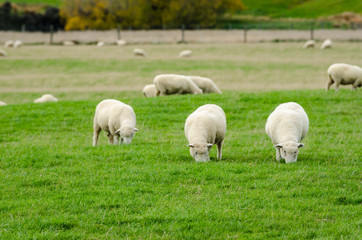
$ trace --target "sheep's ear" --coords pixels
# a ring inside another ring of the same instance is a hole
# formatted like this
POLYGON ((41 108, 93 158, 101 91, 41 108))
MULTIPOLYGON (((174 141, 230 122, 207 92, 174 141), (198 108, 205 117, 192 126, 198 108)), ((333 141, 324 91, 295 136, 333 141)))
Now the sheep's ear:
POLYGON ((186 146, 191 147, 193 148, 195 146, 193 144, 189 144, 186 146))
POLYGON ((138 129, 136 128, 134 128, 134 131, 138 131, 138 129))
POLYGON ((121 129, 119 129, 114 132, 116 133, 120 133, 121 129))
POLYGON ((304 146, 304 144, 302 143, 298 143, 298 148, 300 148, 304 146))
POLYGON ((209 150, 213 145, 214 144, 208 143, 207 146, 209 150))
POLYGON ((279 148, 279 149, 283 147, 282 144, 278 144, 273 147, 278 148, 279 148))

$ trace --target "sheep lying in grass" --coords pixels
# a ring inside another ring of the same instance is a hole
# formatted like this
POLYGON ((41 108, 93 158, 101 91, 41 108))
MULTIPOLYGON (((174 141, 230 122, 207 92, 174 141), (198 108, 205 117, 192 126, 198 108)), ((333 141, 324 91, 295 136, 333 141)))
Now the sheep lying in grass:
POLYGON ((197 76, 188 76, 199 88, 203 90, 203 93, 217 93, 221 94, 222 93, 220 89, 217 86, 211 79, 203 77, 197 76))
POLYGON ((285 159, 286 163, 296 162, 298 154, 298 149, 304 146, 300 141, 306 136, 309 126, 309 120, 307 115, 304 110, 299 104, 292 102, 281 104, 269 115, 265 128, 267 134, 272 141, 276 150, 276 158, 279 162, 281 158, 285 159))
POLYGON ((332 41, 329 39, 327 39, 322 43, 321 48, 322 50, 330 48, 332 48, 332 41))
POLYGON ((329 80, 327 84, 326 90, 328 91, 330 87, 334 82, 335 84, 335 90, 337 91, 339 90, 339 86, 340 84, 345 85, 351 84, 352 86, 352 90, 357 90, 357 87, 361 87, 362 85, 362 68, 358 66, 354 65, 351 65, 343 63, 336 63, 331 65, 328 69, 328 74, 329 80))
POLYGON ((313 40, 309 40, 305 42, 303 46, 303 48, 314 48, 315 44, 315 41, 313 40))
POLYGON ((155 85, 156 84, 150 84, 146 85, 143 89, 143 93, 145 97, 156 97, 158 95, 158 91, 155 85))
POLYGON ((146 52, 142 49, 138 48, 135 48, 133 51, 134 55, 137 56, 141 56, 146 57, 147 56, 146 52))
POLYGON ((117 144, 121 143, 130 144, 134 136, 136 131, 139 129, 135 128, 136 122, 136 116, 132 107, 117 100, 107 99, 102 101, 97 105, 94 118, 94 123, 93 146, 96 146, 98 141, 99 135, 102 130, 108 133, 109 143, 112 144, 117 144))
POLYGON ((170 74, 162 74, 156 76, 153 81, 158 91, 160 96, 175 94, 201 94, 203 93, 201 89, 188 77, 182 75, 170 74))
POLYGON ((45 95, 41 95, 43 96, 39 98, 35 100, 34 99, 34 103, 38 103, 51 102, 57 102, 58 100, 57 98, 50 94, 43 94, 45 95))
POLYGON ((217 159, 221 160, 222 156, 222 146, 224 139, 226 131, 226 119, 224 111, 219 106, 212 104, 207 104, 200 107, 195 111, 191 114, 190 114, 186 120, 184 129, 186 137, 189 143, 190 151, 191 156, 194 157, 197 162, 205 162, 210 161, 209 156, 209 152, 213 145, 213 144, 217 144, 217 159))
POLYGON ((0 102, 0 106, 6 106, 7 104, 5 102, 1 101, 0 102))
POLYGON ((14 43, 14 40, 8 40, 4 43, 4 47, 9 48, 9 47, 13 47, 14 43))
POLYGON ((180 52, 179 57, 183 58, 190 57, 191 57, 192 53, 192 51, 190 50, 184 50, 180 52))
POLYGON ((1 49, 0 50, 0 56, 6 57, 7 56, 7 52, 5 50, 1 49))

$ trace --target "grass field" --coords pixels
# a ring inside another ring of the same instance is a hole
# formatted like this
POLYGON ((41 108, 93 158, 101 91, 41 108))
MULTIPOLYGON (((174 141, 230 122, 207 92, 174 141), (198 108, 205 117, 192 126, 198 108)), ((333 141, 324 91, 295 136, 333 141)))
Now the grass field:
POLYGON ((148 45, 140 46, 149 52, 148 59, 138 59, 131 54, 134 46, 95 48, 90 46, 70 47, 25 46, 19 49, 8 49, 9 57, 0 59, 0 100, 10 104, 0 109, 0 239, 359 239, 362 209, 361 181, 362 103, 361 89, 352 93, 348 87, 344 87, 337 93, 323 90, 326 79, 326 67, 337 60, 362 65, 360 43, 337 43, 331 51, 302 50, 299 43, 261 43, 242 45, 232 44, 148 45), (310 119, 310 128, 295 164, 278 163, 275 159, 275 151, 264 131, 265 120, 277 105, 288 101, 296 101, 304 107, 310 119), (221 161, 216 160, 216 147, 211 149, 211 162, 204 164, 196 163, 189 154, 183 128, 186 117, 199 106, 207 103, 217 104, 223 108, 227 117, 228 127, 221 161), (105 134, 101 134, 99 146, 92 147, 92 119, 96 105, 104 98, 115 98, 132 105, 136 113, 138 131, 131 145, 108 146, 105 134), (154 74, 169 72, 204 75, 214 78, 224 94, 171 96, 145 99, 141 93, 142 85, 152 82, 154 74), (51 92, 61 100, 57 103, 34 104, 30 102, 45 92, 51 92), (194 56, 190 59, 177 59, 178 52, 185 47, 193 50, 194 56))

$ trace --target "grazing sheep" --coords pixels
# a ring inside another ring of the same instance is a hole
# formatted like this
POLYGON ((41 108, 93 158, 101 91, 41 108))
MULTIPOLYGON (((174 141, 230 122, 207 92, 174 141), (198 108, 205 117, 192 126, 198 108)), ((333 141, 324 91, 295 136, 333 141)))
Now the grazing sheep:
POLYGON ((222 93, 220 89, 217 86, 211 79, 203 77, 197 76, 188 76, 199 88, 203 90, 203 93, 217 93, 221 94, 222 93))
POLYGON ((63 42, 63 45, 66 46, 74 46, 75 44, 75 42, 70 40, 67 40, 63 42))
POLYGON ((7 56, 7 52, 5 50, 1 49, 0 50, 0 56, 6 57, 7 56))
POLYGON ((122 40, 117 40, 116 43, 118 46, 123 46, 127 44, 127 42, 126 41, 121 39, 122 40))
POLYGON ((224 111, 219 106, 212 104, 207 104, 200 107, 195 111, 187 117, 184 128, 186 137, 189 143, 190 151, 191 156, 194 157, 197 162, 205 162, 210 161, 209 156, 209 152, 213 145, 213 144, 217 144, 217 159, 221 160, 222 156, 222 146, 224 139, 226 131, 226 119, 224 111))
POLYGON ((182 75, 170 74, 162 74, 156 76, 153 81, 159 93, 158 95, 165 96, 163 95, 180 94, 201 94, 203 93, 201 89, 188 77, 182 75))
POLYGON ((136 122, 136 116, 132 107, 117 100, 107 99, 102 101, 97 105, 94 118, 94 123, 93 146, 96 146, 98 141, 99 135, 102 130, 108 132, 109 144, 117 144, 121 143, 130 144, 134 136, 136 131, 139 129, 135 128, 136 122))
POLYGON ((97 43, 97 47, 101 47, 105 45, 106 44, 102 41, 100 41, 97 43))
POLYGON ((362 85, 362 68, 358 66, 354 65, 351 65, 343 63, 336 63, 331 65, 328 69, 328 74, 329 80, 327 84, 326 90, 328 91, 330 87, 334 82, 335 84, 335 90, 337 91, 339 90, 339 86, 340 84, 345 85, 351 84, 352 86, 352 90, 357 90, 357 87, 361 87, 362 85))
POLYGON ((299 104, 292 102, 287 102, 279 105, 269 116, 265 127, 265 131, 272 141, 276 150, 276 158, 279 162, 281 158, 285 159, 286 163, 297 162, 298 149, 304 146, 300 141, 306 136, 309 126, 309 120, 307 115, 303 108, 299 104))
POLYGON ((5 102, 1 101, 0 102, 0 106, 6 106, 7 104, 5 102))
POLYGON ((141 56, 146 57, 147 56, 146 52, 142 49, 138 48, 135 48, 133 51, 134 55, 137 56, 141 56))
POLYGON ((22 46, 23 44, 21 40, 16 40, 13 45, 14 48, 18 48, 22 46))
POLYGON ((187 57, 191 57, 192 53, 192 51, 190 50, 184 50, 180 52, 179 57, 183 58, 187 57))
POLYGON ((59 100, 52 95, 50 94, 43 94, 45 95, 41 95, 43 96, 39 98, 35 100, 34 99, 34 103, 38 103, 51 102, 56 102, 59 100))
POLYGON ((315 41, 313 40, 309 40, 305 42, 303 46, 303 48, 314 48, 315 44, 315 41))
POLYGON ((328 48, 332 48, 332 43, 331 39, 327 39, 322 43, 321 48, 323 50, 328 48))
POLYGON ((155 85, 156 84, 149 84, 147 85, 143 88, 143 92, 145 97, 156 97, 158 95, 158 91, 155 85))
POLYGON ((13 47, 14 43, 14 40, 9 40, 5 42, 4 47, 9 48, 9 47, 13 47))

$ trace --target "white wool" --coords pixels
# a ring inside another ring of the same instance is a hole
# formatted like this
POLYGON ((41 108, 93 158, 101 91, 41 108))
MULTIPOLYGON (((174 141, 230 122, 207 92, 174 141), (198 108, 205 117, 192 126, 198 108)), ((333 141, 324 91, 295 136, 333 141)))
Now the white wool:
POLYGON ((331 39, 327 39, 322 43, 321 47, 322 51, 323 49, 332 48, 332 43, 331 39))
POLYGON ((105 45, 106 44, 102 41, 100 41, 97 43, 97 47, 101 47, 105 45))
POLYGON ((43 94, 45 95, 41 95, 43 96, 39 98, 34 100, 34 103, 38 103, 51 102, 57 102, 58 100, 57 98, 50 94, 43 94))
POLYGON ((121 39, 122 40, 117 40, 116 43, 118 46, 123 46, 127 44, 127 42, 126 41, 121 39))
POLYGON ((143 88, 143 92, 145 97, 156 97, 158 93, 158 91, 155 85, 156 84, 149 84, 147 85, 143 88))
POLYGON ((14 40, 9 40, 5 42, 4 47, 8 48, 9 47, 13 47, 14 43, 14 40))
POLYGON ((0 56, 2 56, 6 57, 8 55, 6 51, 2 49, 0 49, 0 56))
POLYGON ((338 91, 339 89, 339 85, 352 85, 352 90, 357 90, 357 87, 361 87, 362 85, 362 68, 358 66, 342 63, 336 63, 331 65, 328 69, 327 74, 328 72, 328 81, 327 85, 326 90, 329 90, 330 86, 334 83, 335 85, 335 90, 338 91))
POLYGON ((222 146, 224 139, 226 131, 226 119, 224 111, 219 106, 212 104, 207 104, 200 107, 191 114, 190 114, 186 120, 184 129, 185 131, 185 135, 189 143, 190 151, 191 156, 195 158, 196 161, 201 162, 205 162, 209 161, 209 152, 212 146, 215 144, 217 145, 217 157, 220 161, 222 157, 222 146))
POLYGON ((137 56, 142 56, 146 57, 147 55, 145 51, 144 50, 139 48, 135 48, 133 51, 134 55, 137 56))
POLYGON ((66 46, 71 46, 75 45, 75 42, 70 40, 67 40, 63 42, 63 45, 66 46))
POLYGON ((313 40, 309 40, 305 42, 303 46, 303 48, 314 48, 315 44, 315 41, 313 40))
POLYGON ((297 162, 298 148, 303 147, 303 144, 299 142, 306 136, 309 126, 309 120, 307 115, 304 110, 298 103, 291 102, 280 104, 269 116, 265 128, 267 134, 272 141, 276 150, 276 158, 278 161, 282 158, 285 159, 286 163, 297 162))
POLYGON ((13 45, 14 48, 18 48, 22 46, 23 44, 21 40, 16 40, 13 45))
POLYGON ((203 93, 217 93, 221 94, 222 93, 220 89, 217 86, 211 79, 203 77, 197 76, 188 76, 199 88, 203 90, 203 93))
POLYGON ((5 102, 1 101, 0 102, 0 106, 6 106, 7 104, 5 102))
POLYGON ((191 57, 192 53, 192 51, 190 50, 184 50, 180 52, 179 57, 183 58, 187 57, 191 57))
POLYGON ((162 74, 156 76, 153 81, 161 96, 175 94, 200 94, 204 93, 202 91, 190 78, 183 75, 169 74, 162 74))
POLYGON ((101 130, 107 132, 110 144, 116 144, 121 143, 130 144, 135 134, 138 129, 135 128, 136 124, 136 116, 132 107, 117 100, 111 99, 107 99, 102 101, 97 105, 94 118, 94 122, 93 126, 94 130, 93 139, 93 146, 97 145, 98 140, 101 130))

